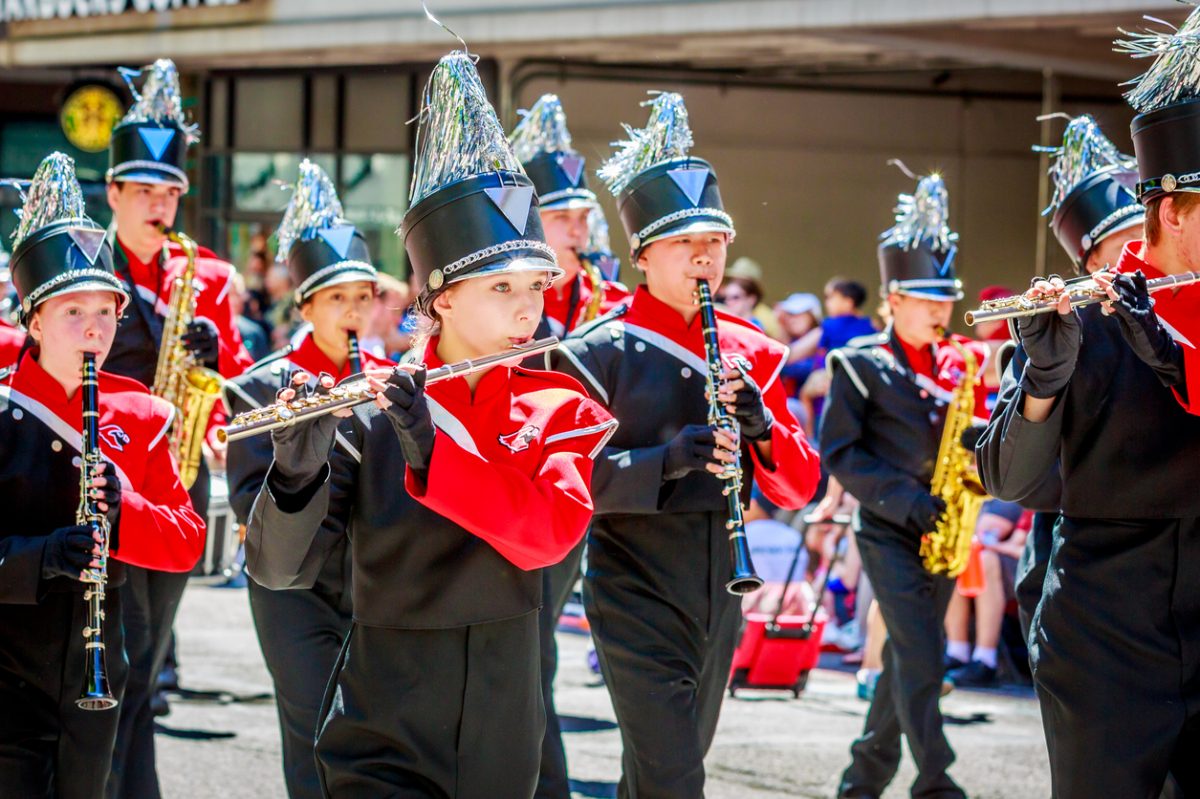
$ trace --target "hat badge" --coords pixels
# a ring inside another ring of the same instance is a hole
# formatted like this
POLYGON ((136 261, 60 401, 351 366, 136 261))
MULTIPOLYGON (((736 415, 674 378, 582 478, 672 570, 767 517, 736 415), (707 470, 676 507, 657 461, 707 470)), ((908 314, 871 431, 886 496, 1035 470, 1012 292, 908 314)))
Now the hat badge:
POLYGON ((428 285, 430 289, 435 290, 439 289, 444 283, 444 275, 441 269, 434 269, 431 273, 428 279, 428 285))
POLYGON ((1178 185, 1178 179, 1172 174, 1165 174, 1161 181, 1161 186, 1164 191, 1168 193, 1171 193, 1175 191, 1178 185))

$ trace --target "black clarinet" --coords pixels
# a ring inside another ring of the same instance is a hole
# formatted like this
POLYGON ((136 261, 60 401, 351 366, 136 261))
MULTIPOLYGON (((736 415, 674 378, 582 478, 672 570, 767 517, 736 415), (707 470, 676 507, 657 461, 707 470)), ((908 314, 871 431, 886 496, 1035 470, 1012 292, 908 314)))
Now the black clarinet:
MULTIPOLYGON (((83 598, 88 604, 87 617, 88 621, 83 630, 86 656, 84 686, 76 704, 82 710, 106 710, 116 707, 118 703, 111 690, 106 666, 104 634, 105 596, 110 529, 106 515, 98 509, 96 501, 90 498, 91 482, 103 462, 99 444, 99 428, 98 379, 94 353, 84 353, 82 373, 82 459, 80 471, 80 501, 75 522, 101 534, 102 544, 97 567, 86 570, 82 579, 87 585, 83 598)), ((116 479, 115 474, 108 474, 106 480, 116 479)))
POLYGON ((697 288, 707 366, 708 424, 715 429, 724 432, 740 444, 734 462, 726 465, 719 477, 723 482, 722 491, 727 501, 728 513, 726 528, 729 532, 732 571, 730 581, 725 585, 728 592, 737 596, 757 590, 764 582, 755 572, 745 530, 744 511, 741 500, 742 476, 739 426, 737 420, 731 417, 717 398, 722 366, 714 304, 710 287, 706 280, 697 280, 697 288))
POLYGON ((347 335, 348 339, 348 361, 351 374, 357 374, 362 371, 361 358, 361 354, 357 335, 355 331, 348 331, 347 335))

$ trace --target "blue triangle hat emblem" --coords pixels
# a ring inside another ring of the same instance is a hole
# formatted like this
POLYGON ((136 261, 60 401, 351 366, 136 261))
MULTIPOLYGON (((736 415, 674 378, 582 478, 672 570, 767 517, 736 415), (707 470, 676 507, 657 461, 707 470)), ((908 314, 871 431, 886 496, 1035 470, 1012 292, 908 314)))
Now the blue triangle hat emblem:
POLYGON ((558 158, 558 165, 570 182, 573 187, 578 187, 584 169, 585 161, 581 155, 563 155, 558 158))
POLYGON ((485 188, 485 192, 489 198, 504 215, 520 235, 524 235, 528 221, 530 209, 534 199, 534 188, 530 186, 508 186, 504 187, 485 188))
POLYGON ((957 247, 952 245, 944 260, 938 266, 938 272, 940 276, 944 278, 949 275, 953 266, 957 252, 957 247))
POLYGON ((337 253, 339 257, 345 259, 356 231, 354 225, 341 225, 333 227, 320 229, 317 234, 337 253))
POLYGON ((169 128, 153 128, 143 127, 138 129, 139 135, 149 150, 155 160, 160 161, 168 146, 176 135, 176 130, 169 128))
POLYGON ((669 170, 668 175, 688 198, 693 206, 698 206, 710 172, 707 168, 699 167, 697 168, 685 168, 669 170))
POLYGON ((94 266, 106 239, 106 230, 100 229, 71 227, 67 230, 68 234, 74 243, 84 255, 90 265, 94 266))

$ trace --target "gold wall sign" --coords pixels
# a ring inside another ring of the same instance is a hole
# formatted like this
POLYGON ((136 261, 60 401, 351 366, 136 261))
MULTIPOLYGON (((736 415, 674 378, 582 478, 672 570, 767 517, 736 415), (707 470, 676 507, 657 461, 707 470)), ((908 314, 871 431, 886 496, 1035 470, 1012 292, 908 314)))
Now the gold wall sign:
POLYGON ((101 84, 85 84, 71 91, 64 101, 60 111, 60 125, 65 136, 72 145, 86 152, 101 152, 108 148, 113 128, 124 112, 120 98, 111 87, 101 84))

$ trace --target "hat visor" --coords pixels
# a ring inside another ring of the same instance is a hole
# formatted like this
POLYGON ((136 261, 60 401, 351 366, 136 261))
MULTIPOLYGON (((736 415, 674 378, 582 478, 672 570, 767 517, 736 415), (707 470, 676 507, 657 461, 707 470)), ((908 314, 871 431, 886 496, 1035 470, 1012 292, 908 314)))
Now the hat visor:
POLYGON ((962 289, 924 287, 920 288, 907 288, 900 286, 895 289, 894 293, 921 299, 944 302, 955 302, 963 299, 964 295, 962 289))
POLYGON ((311 286, 305 288, 304 292, 298 296, 301 302, 308 299, 321 290, 338 285, 355 282, 369 282, 375 285, 378 281, 377 271, 371 265, 361 262, 355 261, 351 262, 344 262, 343 268, 331 274, 326 278, 311 286))
POLYGON ((448 285, 479 277, 489 277, 504 273, 535 272, 544 272, 548 274, 548 285, 564 274, 564 270, 553 262, 537 255, 526 255, 519 257, 499 260, 447 281, 448 285))
POLYGON ((735 234, 735 229, 719 219, 699 217, 691 219, 677 226, 669 227, 649 237, 640 243, 639 250, 643 249, 650 244, 664 239, 697 233, 716 232, 728 234, 731 241, 735 234))
POLYGON ((123 312, 130 302, 130 296, 115 277, 110 281, 99 278, 87 278, 74 282, 67 283, 38 298, 35 307, 39 306, 50 298, 85 292, 109 292, 118 296, 118 312, 123 312))
POLYGON ((129 170, 113 175, 111 179, 112 183, 132 182, 156 185, 174 186, 186 192, 189 187, 188 181, 181 181, 179 177, 168 172, 146 168, 129 170))
POLYGON ((546 201, 539 201, 539 211, 566 210, 581 208, 591 209, 597 205, 597 201, 593 195, 591 198, 580 196, 568 196, 546 201))

